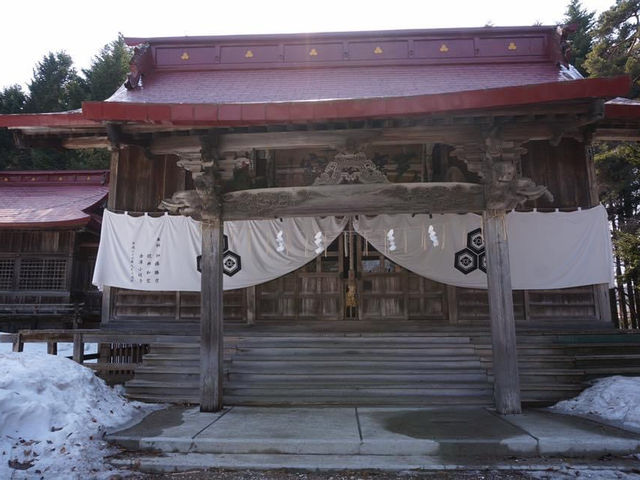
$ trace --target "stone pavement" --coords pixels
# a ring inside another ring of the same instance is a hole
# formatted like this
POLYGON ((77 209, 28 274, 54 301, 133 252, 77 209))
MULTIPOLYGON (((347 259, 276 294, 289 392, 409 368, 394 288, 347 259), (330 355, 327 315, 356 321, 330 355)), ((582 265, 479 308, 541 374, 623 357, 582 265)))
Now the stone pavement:
MULTIPOLYGON (((589 419, 563 415, 541 410, 528 410, 520 415, 501 416, 485 408, 349 408, 345 407, 301 408, 230 407, 218 413, 200 413, 197 408, 173 406, 151 414, 135 426, 109 435, 108 439, 130 450, 156 451, 146 459, 144 454, 134 459, 144 471, 167 471, 209 467, 228 468, 367 469, 399 470, 440 467, 444 469, 454 465, 492 462, 511 457, 532 459, 546 457, 600 457, 604 455, 624 455, 640 451, 640 434, 596 422, 589 419)), ((119 464, 125 467, 126 459, 119 464)))

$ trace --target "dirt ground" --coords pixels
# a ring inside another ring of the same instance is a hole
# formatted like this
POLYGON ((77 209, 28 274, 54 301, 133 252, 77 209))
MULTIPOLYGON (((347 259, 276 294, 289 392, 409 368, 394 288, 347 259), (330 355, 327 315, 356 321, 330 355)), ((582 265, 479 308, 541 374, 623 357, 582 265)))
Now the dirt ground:
POLYGON ((526 480, 534 478, 522 472, 512 471, 489 471, 423 472, 370 472, 364 471, 352 472, 348 471, 332 472, 295 472, 278 470, 274 471, 245 471, 210 470, 167 474, 144 475, 145 480, 286 480, 389 480, 393 479, 416 480, 450 480, 454 479, 467 480, 526 480))

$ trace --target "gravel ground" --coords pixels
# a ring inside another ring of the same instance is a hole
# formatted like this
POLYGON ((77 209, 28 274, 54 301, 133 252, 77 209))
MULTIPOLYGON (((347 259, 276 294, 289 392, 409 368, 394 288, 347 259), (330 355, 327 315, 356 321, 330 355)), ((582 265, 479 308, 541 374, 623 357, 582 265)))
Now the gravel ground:
POLYGON ((276 480, 388 480, 393 479, 416 480, 449 480, 453 479, 470 480, 528 480, 534 478, 523 472, 511 471, 475 471, 453 472, 372 472, 364 471, 316 472, 304 473, 278 470, 274 471, 245 471, 210 470, 167 474, 147 475, 141 478, 148 480, 276 480))

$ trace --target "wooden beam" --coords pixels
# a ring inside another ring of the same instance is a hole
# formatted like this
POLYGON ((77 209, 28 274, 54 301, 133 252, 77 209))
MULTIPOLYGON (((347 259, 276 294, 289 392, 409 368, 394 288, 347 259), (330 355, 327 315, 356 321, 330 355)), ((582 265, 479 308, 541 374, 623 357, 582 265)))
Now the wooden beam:
MULTIPOLYGON (((347 143, 379 145, 414 144, 444 142, 448 140, 464 138, 470 141, 474 139, 480 140, 480 128, 475 125, 453 125, 451 126, 440 126, 374 129, 355 129, 299 131, 256 133, 243 133, 221 134, 218 138, 218 151, 222 153, 244 151, 256 149, 336 148, 343 148, 347 143)), ((201 150, 200 136, 168 136, 154 139, 150 149, 153 154, 164 154, 195 153, 201 150)))
POLYGON ((461 213, 482 211, 485 207, 483 185, 468 183, 437 183, 356 184, 331 185, 245 190, 226 194, 223 198, 223 217, 225 221, 234 220, 264 219, 281 217, 366 214, 365 215, 424 212, 437 213, 461 213))
POLYGON ((112 145, 107 136, 86 136, 82 137, 70 137, 62 139, 62 147, 66 149, 77 149, 100 148, 108 148, 112 145))
POLYGON ((223 235, 223 225, 220 217, 210 216, 202 220, 201 298, 200 337, 200 410, 204 412, 215 412, 221 410, 223 406, 223 306, 223 273, 222 269, 223 235))
MULTIPOLYGON (((217 147, 219 153, 241 152, 253 150, 316 148, 324 148, 343 149, 348 144, 363 145, 391 145, 449 143, 456 144, 461 142, 482 144, 482 125, 473 124, 458 124, 387 128, 293 131, 249 133, 231 133, 219 135, 217 147)), ((579 135, 579 128, 586 120, 579 117, 571 120, 562 120, 512 122, 503 126, 503 139, 535 140, 556 138, 561 131, 564 135, 579 135)), ((200 135, 196 135, 166 136, 154 138, 149 149, 155 155, 189 153, 199 153, 202 147, 200 135)))
POLYGON ((494 387, 494 397, 496 409, 500 414, 517 414, 522 412, 521 405, 515 327, 508 247, 505 218, 507 212, 490 210, 483 213, 483 230, 486 252, 489 304, 493 357, 494 387))
POLYGON ((640 141, 640 128, 597 128, 593 135, 593 140, 598 141, 640 141))

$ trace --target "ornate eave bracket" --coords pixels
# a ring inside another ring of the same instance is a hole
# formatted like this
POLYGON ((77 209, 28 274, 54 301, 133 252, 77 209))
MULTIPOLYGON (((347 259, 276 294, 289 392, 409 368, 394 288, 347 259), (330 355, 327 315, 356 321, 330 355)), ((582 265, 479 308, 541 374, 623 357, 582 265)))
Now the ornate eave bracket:
POLYGON ((130 71, 127 75, 127 79, 124 83, 124 87, 128 90, 134 90, 143 87, 142 82, 144 74, 151 70, 153 63, 151 49, 148 43, 138 45, 134 49, 134 53, 130 62, 130 71))
POLYGON ((464 144, 456 146, 452 154, 465 162, 469 170, 480 177, 484 186, 486 207, 487 210, 510 210, 523 203, 543 197, 553 202, 553 196, 546 186, 536 184, 532 179, 520 175, 520 158, 527 150, 521 146, 524 141, 500 139, 495 131, 486 135, 484 144, 464 144))
POLYGON ((176 214, 190 216, 198 220, 218 221, 221 217, 222 211, 222 206, 215 179, 215 161, 211 159, 205 159, 203 153, 181 153, 177 165, 191 172, 195 189, 175 192, 172 197, 161 201, 158 208, 176 214))

